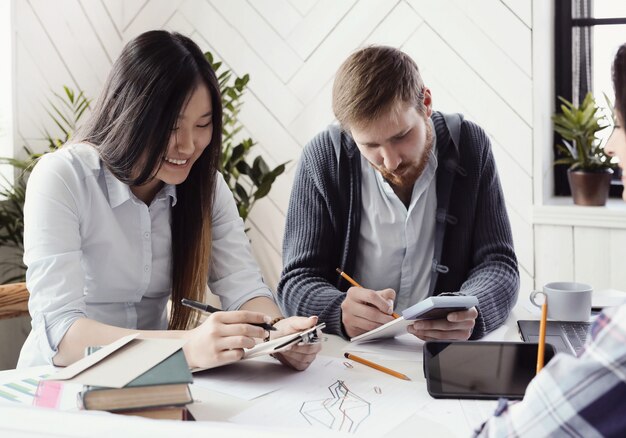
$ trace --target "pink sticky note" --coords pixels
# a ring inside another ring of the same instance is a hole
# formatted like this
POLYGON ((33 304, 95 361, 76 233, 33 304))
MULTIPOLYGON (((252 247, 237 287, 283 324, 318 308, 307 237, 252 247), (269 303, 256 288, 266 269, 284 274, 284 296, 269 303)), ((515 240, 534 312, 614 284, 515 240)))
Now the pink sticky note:
POLYGON ((43 380, 39 382, 35 396, 33 400, 33 405, 40 407, 53 408, 55 409, 59 407, 63 387, 63 383, 58 381, 49 381, 43 380))

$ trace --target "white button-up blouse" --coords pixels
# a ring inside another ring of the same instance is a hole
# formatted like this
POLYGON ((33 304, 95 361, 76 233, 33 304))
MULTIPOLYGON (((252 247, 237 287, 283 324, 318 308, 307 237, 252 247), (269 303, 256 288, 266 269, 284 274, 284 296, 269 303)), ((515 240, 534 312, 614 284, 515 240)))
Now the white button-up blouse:
MULTIPOLYGON (((42 157, 29 178, 24 209, 24 261, 27 266, 26 280, 30 295, 29 308, 32 319, 32 330, 21 352, 18 367, 50 364, 65 333, 76 319, 88 318, 123 328, 155 330, 167 328, 166 304, 171 292, 171 208, 176 204, 176 186, 166 184, 148 206, 133 195, 129 186, 116 179, 101 163, 97 150, 89 144, 72 144, 42 157)), ((219 296, 224 309, 235 310, 252 298, 259 296, 274 297, 263 281, 258 266, 253 258, 242 220, 239 216, 232 196, 222 176, 218 173, 212 217, 212 251, 208 285, 211 291, 219 296)))

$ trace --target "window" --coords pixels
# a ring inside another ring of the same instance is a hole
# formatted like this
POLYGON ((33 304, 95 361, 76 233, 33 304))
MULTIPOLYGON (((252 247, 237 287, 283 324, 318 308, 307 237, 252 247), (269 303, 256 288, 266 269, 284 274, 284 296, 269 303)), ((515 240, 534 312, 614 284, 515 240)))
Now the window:
MULTIPOLYGON (((559 95, 577 105, 588 92, 592 92, 599 106, 606 107, 605 94, 613 101, 614 97, 611 75, 611 67, 614 55, 618 47, 626 41, 626 2, 610 0, 557 0, 555 6, 555 94, 556 108, 560 107, 559 95)), ((554 176, 555 180, 555 195, 560 196, 570 195, 565 166, 555 166, 554 176)), ((618 171, 613 178, 610 197, 621 197, 622 185, 618 171)), ((604 141, 610 133, 609 128, 599 133, 604 141)), ((560 138, 555 134, 554 144, 560 143, 560 138)))

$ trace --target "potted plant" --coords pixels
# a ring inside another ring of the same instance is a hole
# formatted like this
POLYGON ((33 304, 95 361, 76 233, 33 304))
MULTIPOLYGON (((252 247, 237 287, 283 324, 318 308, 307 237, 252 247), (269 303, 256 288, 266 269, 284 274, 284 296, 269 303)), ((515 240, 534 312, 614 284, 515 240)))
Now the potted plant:
POLYGON ((579 107, 561 97, 558 99, 563 103, 560 107, 562 112, 553 115, 554 129, 562 138, 562 144, 556 144, 557 149, 561 152, 561 157, 556 159, 554 164, 564 164, 569 166, 567 173, 574 203, 578 205, 593 206, 602 206, 606 204, 612 176, 615 164, 611 162, 611 158, 605 154, 597 133, 610 125, 605 115, 601 113, 592 94, 588 93, 579 107))

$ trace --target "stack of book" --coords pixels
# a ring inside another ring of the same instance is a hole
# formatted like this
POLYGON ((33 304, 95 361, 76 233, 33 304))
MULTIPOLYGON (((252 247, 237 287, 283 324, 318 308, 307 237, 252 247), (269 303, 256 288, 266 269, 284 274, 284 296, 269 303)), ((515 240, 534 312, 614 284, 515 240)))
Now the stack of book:
MULTIPOLYGON (((188 420, 192 419, 185 406, 193 401, 189 385, 193 379, 184 355, 182 348, 144 373, 140 375, 121 388, 115 388, 96 386, 85 386, 79 396, 80 407, 87 410, 100 410, 129 415, 138 415, 150 418, 165 419, 188 420)), ((100 347, 91 347, 87 349, 87 355, 95 352, 100 347)))

